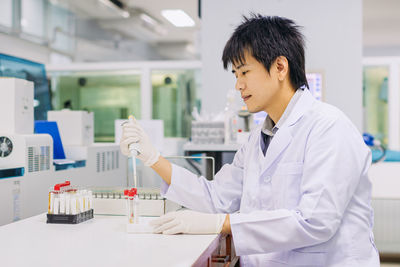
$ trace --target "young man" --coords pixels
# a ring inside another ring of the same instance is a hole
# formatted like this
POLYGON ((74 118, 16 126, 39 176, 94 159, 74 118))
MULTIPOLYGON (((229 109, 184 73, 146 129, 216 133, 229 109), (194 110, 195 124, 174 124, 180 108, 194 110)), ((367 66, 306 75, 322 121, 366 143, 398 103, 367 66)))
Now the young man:
POLYGON ((371 204, 371 186, 367 174, 371 159, 371 154, 358 131, 347 117, 335 107, 315 100, 309 92, 305 72, 303 36, 293 21, 285 18, 254 15, 242 23, 235 31, 225 47, 222 57, 225 69, 231 64, 233 72, 237 79, 236 88, 240 93, 250 112, 265 111, 268 115, 263 125, 252 131, 248 141, 236 154, 232 164, 224 165, 211 182, 165 160, 151 144, 146 134, 137 122, 124 125, 121 149, 125 155, 129 155, 128 146, 132 143, 138 143, 140 150, 139 158, 148 166, 152 167, 164 180, 162 192, 165 197, 195 211, 187 210, 167 214, 154 221, 156 232, 167 234, 186 233, 190 234, 229 233, 233 236, 236 252, 240 256, 242 266, 379 266, 379 257, 374 244, 372 231, 373 215, 371 204))

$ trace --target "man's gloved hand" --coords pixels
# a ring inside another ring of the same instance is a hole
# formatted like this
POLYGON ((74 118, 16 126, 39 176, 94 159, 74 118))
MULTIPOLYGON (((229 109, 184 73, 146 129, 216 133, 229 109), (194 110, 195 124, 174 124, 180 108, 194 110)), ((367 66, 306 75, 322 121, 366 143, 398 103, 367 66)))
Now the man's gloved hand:
POLYGON ((137 159, 138 157, 142 161, 145 166, 151 166, 157 162, 159 158, 160 154, 156 149, 151 143, 147 135, 143 129, 135 119, 133 119, 123 125, 123 131, 121 140, 120 145, 121 152, 126 156, 132 156, 129 149, 129 145, 135 143, 138 151, 137 159))
POLYGON ((150 223, 154 228, 154 233, 173 234, 185 233, 186 234, 217 234, 221 232, 223 225, 225 220, 226 214, 214 214, 202 213, 189 210, 185 210, 183 211, 171 212, 164 215, 150 222, 150 223))

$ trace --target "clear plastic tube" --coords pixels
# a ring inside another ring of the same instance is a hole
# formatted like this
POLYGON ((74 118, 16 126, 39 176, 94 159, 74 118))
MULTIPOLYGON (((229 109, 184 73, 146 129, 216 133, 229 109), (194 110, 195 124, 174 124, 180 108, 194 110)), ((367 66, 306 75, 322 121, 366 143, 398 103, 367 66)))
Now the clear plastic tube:
POLYGON ((54 205, 54 192, 51 190, 49 190, 49 195, 48 210, 48 214, 52 214, 53 213, 54 205))
POLYGON ((69 191, 65 193, 65 214, 69 215, 70 213, 71 215, 71 191, 69 191))
POLYGON ((55 214, 59 214, 59 192, 55 191, 54 194, 54 199, 53 212, 51 213, 55 214))
POLYGON ((66 193, 63 191, 62 190, 59 194, 59 214, 65 214, 66 209, 65 208, 65 204, 66 200, 65 195, 66 193))
POLYGON ((139 223, 138 208, 139 202, 139 198, 137 194, 134 196, 133 203, 133 208, 134 218, 133 222, 137 224, 139 223))
POLYGON ((129 190, 127 198, 127 212, 128 222, 129 224, 138 223, 137 214, 138 199, 137 190, 136 188, 131 188, 133 189, 129 190))

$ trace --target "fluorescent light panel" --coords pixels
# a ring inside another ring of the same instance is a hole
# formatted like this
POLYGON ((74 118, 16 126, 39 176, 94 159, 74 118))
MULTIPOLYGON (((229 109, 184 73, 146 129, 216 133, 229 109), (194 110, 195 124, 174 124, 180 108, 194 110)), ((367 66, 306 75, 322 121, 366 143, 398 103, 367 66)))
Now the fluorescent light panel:
POLYGON ((194 20, 186 13, 183 10, 179 9, 167 9, 161 11, 162 16, 164 17, 175 26, 178 27, 193 27, 195 24, 194 20))

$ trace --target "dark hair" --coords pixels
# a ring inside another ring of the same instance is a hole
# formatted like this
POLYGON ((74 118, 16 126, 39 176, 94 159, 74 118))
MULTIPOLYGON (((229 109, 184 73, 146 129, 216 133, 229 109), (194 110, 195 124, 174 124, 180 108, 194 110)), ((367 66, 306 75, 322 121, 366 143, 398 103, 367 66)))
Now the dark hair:
POLYGON ((300 27, 291 20, 286 18, 274 16, 263 16, 259 14, 250 14, 250 18, 244 17, 243 23, 236 28, 233 34, 225 46, 222 58, 224 68, 227 69, 229 63, 233 64, 237 63, 244 64, 244 51, 248 51, 258 62, 262 63, 269 73, 271 65, 276 58, 280 56, 284 56, 288 59, 290 78, 291 82, 295 89, 305 86, 308 88, 308 84, 305 73, 304 38, 302 34, 299 30, 300 27))

